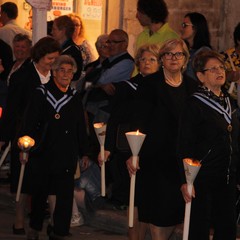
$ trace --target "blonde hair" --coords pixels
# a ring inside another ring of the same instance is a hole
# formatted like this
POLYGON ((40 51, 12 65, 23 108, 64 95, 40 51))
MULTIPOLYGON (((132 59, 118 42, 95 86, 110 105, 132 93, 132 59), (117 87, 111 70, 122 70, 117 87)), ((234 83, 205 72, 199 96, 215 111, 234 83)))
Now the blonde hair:
POLYGON ((81 26, 80 29, 78 37, 81 38, 85 38, 85 28, 83 22, 81 18, 78 14, 74 13, 71 13, 67 15, 73 20, 77 18, 79 21, 81 26))
POLYGON ((152 54, 159 60, 159 58, 160 54, 159 56, 160 45, 156 44, 146 44, 142 46, 137 50, 137 52, 135 58, 135 63, 138 68, 140 64, 139 60, 142 56, 144 52, 148 52, 152 54))
POLYGON ((184 64, 183 69, 186 69, 187 64, 189 60, 190 55, 188 49, 188 48, 185 42, 183 41, 185 40, 179 39, 172 39, 168 40, 163 43, 162 44, 160 48, 159 54, 160 52, 160 59, 164 54, 164 53, 168 52, 175 48, 177 45, 181 45, 181 46, 183 50, 183 52, 185 56, 185 60, 184 64))

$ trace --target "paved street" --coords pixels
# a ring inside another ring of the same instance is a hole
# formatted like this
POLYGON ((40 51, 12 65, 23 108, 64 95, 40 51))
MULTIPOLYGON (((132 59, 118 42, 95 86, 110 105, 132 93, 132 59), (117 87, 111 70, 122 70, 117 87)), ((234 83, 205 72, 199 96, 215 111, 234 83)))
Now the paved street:
MULTIPOLYGON (((9 190, 9 185, 3 184, 2 185, 0 181, 0 240, 15 240, 26 239, 26 236, 18 236, 12 234, 12 227, 14 216, 14 198, 10 195, 9 190)), ((118 234, 111 231, 101 230, 105 228, 94 227, 83 225, 84 226, 71 228, 72 237, 68 239, 71 240, 109 240, 127 240, 127 236, 126 233, 120 233, 118 234)), ((46 233, 46 227, 48 220, 46 220, 44 228, 40 236, 40 240, 48 240, 46 233)), ((27 225, 28 219, 26 219, 26 227, 27 225)), ((94 224, 97 225, 97 223, 94 224)))

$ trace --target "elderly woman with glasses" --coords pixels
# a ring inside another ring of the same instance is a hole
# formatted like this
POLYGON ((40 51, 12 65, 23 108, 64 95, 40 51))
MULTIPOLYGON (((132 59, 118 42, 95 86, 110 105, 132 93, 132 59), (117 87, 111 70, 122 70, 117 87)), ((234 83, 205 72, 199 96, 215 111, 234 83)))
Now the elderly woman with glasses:
POLYGON ((206 51, 198 54, 194 60, 193 66, 200 83, 198 90, 189 98, 182 115, 179 128, 178 151, 182 185, 181 189, 185 202, 192 202, 192 206, 190 223, 189 240, 208 240, 211 226, 214 230, 214 234, 213 239, 221 239, 236 240, 235 202, 236 184, 236 177, 240 177, 237 173, 237 165, 240 159, 238 150, 239 132, 239 123, 236 116, 236 111, 233 106, 228 94, 222 88, 226 79, 225 69, 223 60, 219 54, 213 51, 206 51), (193 193, 193 199, 187 191, 187 186, 182 161, 186 158, 201 160, 202 165, 194 183, 193 193))
POLYGON ((187 47, 183 40, 179 39, 174 39, 164 42, 160 49, 160 62, 161 70, 157 72, 145 77, 143 82, 139 85, 136 98, 136 103, 134 107, 134 116, 132 120, 132 130, 138 130, 146 134, 146 138, 143 144, 139 157, 138 167, 134 168, 132 164, 132 158, 127 159, 127 167, 130 175, 137 173, 136 194, 136 203, 138 210, 138 221, 149 224, 153 240, 168 240, 176 225, 182 222, 183 216, 184 203, 181 196, 180 187, 180 180, 178 170, 176 151, 177 134, 179 130, 178 123, 181 111, 183 109, 186 99, 195 91, 197 83, 192 79, 184 75, 183 72, 188 61, 189 55, 187 47))

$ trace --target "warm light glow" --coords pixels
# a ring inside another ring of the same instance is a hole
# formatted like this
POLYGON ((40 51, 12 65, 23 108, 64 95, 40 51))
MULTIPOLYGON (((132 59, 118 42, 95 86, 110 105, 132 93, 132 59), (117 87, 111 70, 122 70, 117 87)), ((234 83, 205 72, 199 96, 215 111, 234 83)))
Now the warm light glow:
POLYGON ((21 149, 23 150, 27 150, 35 145, 35 143, 34 139, 30 138, 32 137, 26 136, 24 136, 18 139, 18 143, 21 149))
POLYGON ((184 161, 188 164, 192 166, 201 166, 201 165, 200 161, 191 159, 192 158, 185 158, 184 161))
POLYGON ((98 123, 94 123, 94 128, 100 128, 104 126, 106 124, 102 122, 98 123))
POLYGON ((2 107, 0 107, 0 119, 2 115, 2 107))
POLYGON ((139 135, 139 130, 137 130, 136 135, 139 135))

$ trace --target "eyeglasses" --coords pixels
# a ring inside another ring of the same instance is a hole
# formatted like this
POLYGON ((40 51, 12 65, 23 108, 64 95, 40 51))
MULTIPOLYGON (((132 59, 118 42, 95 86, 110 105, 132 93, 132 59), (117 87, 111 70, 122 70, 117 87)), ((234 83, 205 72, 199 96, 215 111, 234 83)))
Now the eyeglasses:
POLYGON ((226 71, 226 67, 223 65, 219 65, 221 66, 210 67, 212 68, 206 68, 202 70, 202 72, 209 71, 211 73, 218 73, 219 71, 224 72, 222 71, 226 71))
POLYGON ((182 28, 186 28, 188 26, 195 26, 192 24, 183 22, 182 25, 181 23, 182 28))
POLYGON ((178 60, 184 59, 182 58, 185 57, 185 53, 183 52, 178 52, 174 53, 170 52, 165 52, 163 55, 166 60, 170 60, 174 58, 172 57, 174 57, 178 60))
POLYGON ((139 58, 139 62, 142 63, 146 63, 147 61, 151 63, 152 64, 158 61, 156 58, 146 58, 142 57, 144 58, 139 58))
POLYGON ((56 70, 62 74, 65 74, 70 75, 74 74, 73 70, 72 69, 68 70, 62 69, 64 68, 60 68, 56 70))
POLYGON ((107 40, 106 42, 107 44, 112 45, 120 43, 125 42, 125 40, 107 40))

